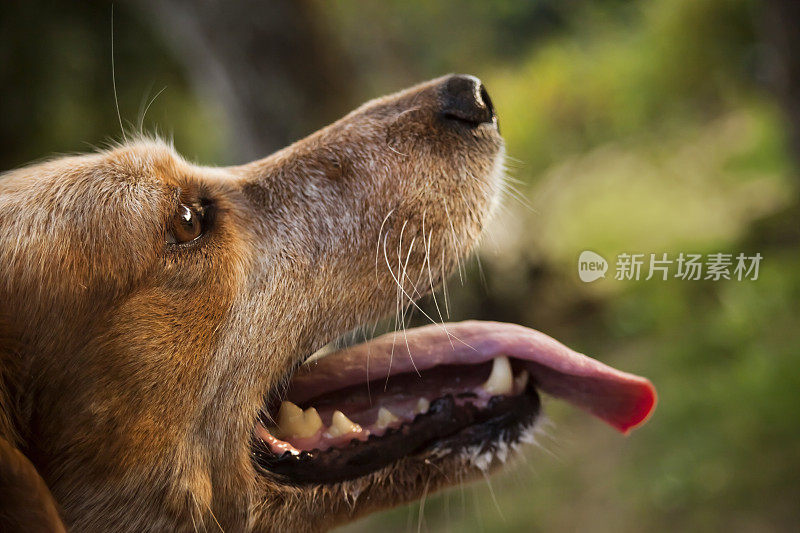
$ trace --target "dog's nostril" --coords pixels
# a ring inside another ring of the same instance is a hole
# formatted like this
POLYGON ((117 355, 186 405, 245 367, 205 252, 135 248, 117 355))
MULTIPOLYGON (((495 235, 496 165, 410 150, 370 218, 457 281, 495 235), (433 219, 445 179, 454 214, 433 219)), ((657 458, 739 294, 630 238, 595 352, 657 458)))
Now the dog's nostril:
POLYGON ((480 87, 480 96, 489 112, 494 118, 495 112, 493 104, 491 99, 485 87, 481 82, 480 87))
POLYGON ((477 77, 465 75, 453 75, 446 79, 441 88, 442 114, 447 118, 469 123, 475 125, 494 122, 495 116, 493 104, 485 88, 477 77))

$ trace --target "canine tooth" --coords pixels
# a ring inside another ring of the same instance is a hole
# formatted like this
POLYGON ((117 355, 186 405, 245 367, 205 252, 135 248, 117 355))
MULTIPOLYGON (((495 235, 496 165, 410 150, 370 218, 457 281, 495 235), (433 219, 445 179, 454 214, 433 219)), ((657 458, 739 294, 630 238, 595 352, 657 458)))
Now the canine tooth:
POLYGON ((430 403, 427 399, 423 398, 419 398, 418 402, 417 402, 415 410, 415 414, 418 414, 426 412, 429 408, 430 407, 430 403))
POLYGON ((522 370, 514 379, 514 390, 518 393, 522 392, 528 384, 529 378, 529 374, 527 370, 522 370))
POLYGON ((301 438, 313 436, 323 425, 322 421, 315 408, 311 407, 304 411, 299 407, 291 402, 285 401, 281 405, 278 415, 278 437, 299 437, 301 438))
POLYGON ((492 395, 506 395, 512 393, 513 389, 513 377, 510 363, 507 357, 501 356, 494 359, 490 376, 482 386, 485 391, 492 395))
POLYGON ((283 401, 280 406, 277 418, 278 418, 278 427, 282 429, 302 419, 303 410, 295 404, 289 401, 283 401))
POLYGON ((400 421, 401 420, 385 407, 381 407, 378 412, 377 419, 375 424, 377 428, 384 429, 400 421))
POLYGON ((334 412, 331 425, 328 430, 327 433, 329 437, 334 438, 350 433, 357 433, 361 431, 361 427, 350 420, 340 411, 338 410, 334 412))

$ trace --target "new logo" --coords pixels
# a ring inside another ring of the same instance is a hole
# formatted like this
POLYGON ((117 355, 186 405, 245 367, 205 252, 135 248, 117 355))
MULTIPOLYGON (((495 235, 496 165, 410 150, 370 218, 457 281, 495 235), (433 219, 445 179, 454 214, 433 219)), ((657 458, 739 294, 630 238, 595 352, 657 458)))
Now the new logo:
POLYGON ((578 260, 578 274, 582 282, 593 282, 600 278, 605 278, 605 274, 608 269, 608 263, 600 254, 587 250, 581 253, 578 260))

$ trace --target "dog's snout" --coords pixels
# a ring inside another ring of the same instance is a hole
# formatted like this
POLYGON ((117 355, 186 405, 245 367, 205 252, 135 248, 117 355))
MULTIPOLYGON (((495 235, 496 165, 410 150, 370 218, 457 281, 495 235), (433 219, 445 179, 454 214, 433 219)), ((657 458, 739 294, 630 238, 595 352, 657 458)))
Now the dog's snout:
POLYGON ((442 113, 445 118, 462 122, 475 126, 485 123, 491 123, 496 121, 494 109, 488 93, 479 79, 473 76, 465 75, 452 75, 445 80, 441 88, 442 113))

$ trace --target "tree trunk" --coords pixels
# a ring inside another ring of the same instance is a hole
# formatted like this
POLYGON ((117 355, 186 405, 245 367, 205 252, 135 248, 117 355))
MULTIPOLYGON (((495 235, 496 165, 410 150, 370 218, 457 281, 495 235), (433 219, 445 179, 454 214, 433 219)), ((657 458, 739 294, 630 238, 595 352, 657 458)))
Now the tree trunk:
POLYGON ((795 0, 768 0, 764 6, 765 17, 763 26, 766 40, 772 49, 775 59, 771 74, 772 82, 786 114, 790 138, 790 148, 796 162, 800 165, 800 3, 795 0))

